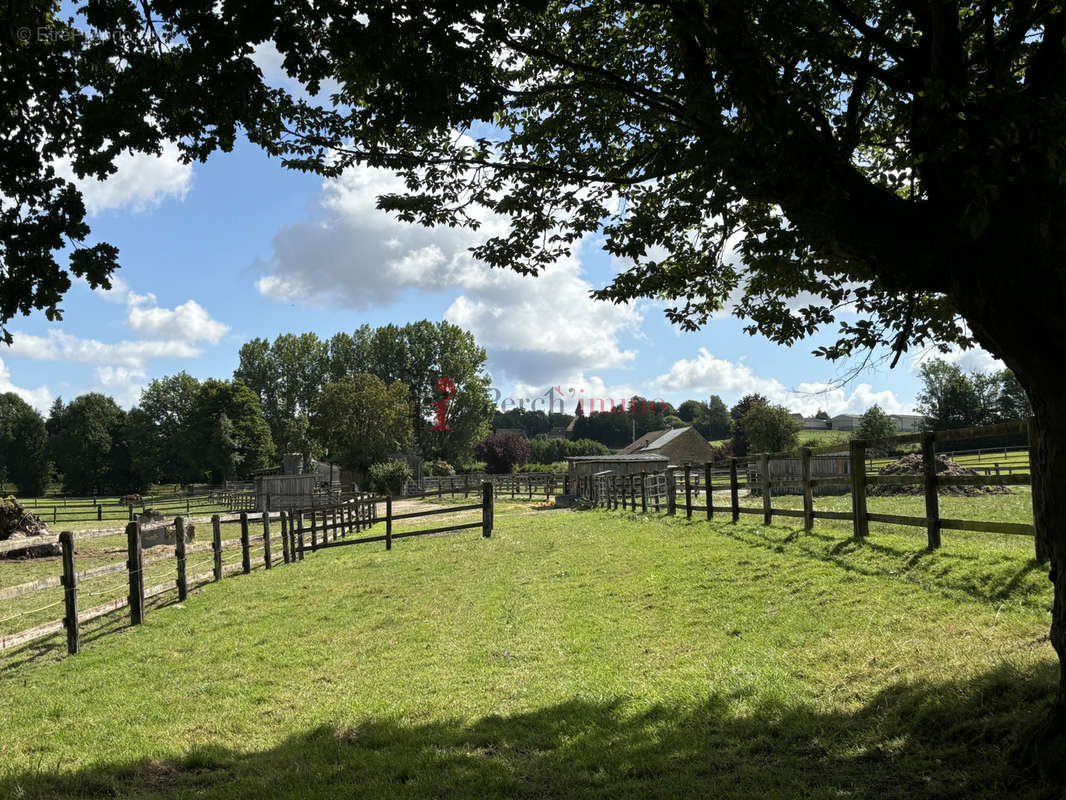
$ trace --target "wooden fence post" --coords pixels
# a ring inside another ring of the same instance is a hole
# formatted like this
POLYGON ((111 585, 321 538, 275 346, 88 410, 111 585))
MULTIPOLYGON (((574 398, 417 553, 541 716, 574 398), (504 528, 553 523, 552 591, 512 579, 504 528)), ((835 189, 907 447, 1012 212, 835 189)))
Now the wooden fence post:
POLYGON ((386 546, 386 550, 391 550, 392 544, 392 497, 391 494, 386 496, 386 531, 385 536, 386 546))
POLYGON ((856 538, 865 538, 868 534, 869 521, 867 515, 865 461, 866 442, 862 440, 851 440, 849 447, 851 452, 852 492, 853 518, 854 534, 856 538))
POLYGON ((801 472, 803 499, 803 520, 804 530, 810 532, 813 528, 813 493, 811 485, 811 471, 812 457, 811 448, 804 447, 801 451, 801 472))
POLYGON ((269 511, 265 510, 262 513, 262 520, 264 547, 264 565, 266 569, 272 569, 272 558, 270 536, 271 535, 269 517, 269 511))
POLYGON ((214 578, 216 582, 221 580, 223 576, 220 515, 216 514, 211 517, 212 527, 213 566, 214 578))
POLYGON ((735 523, 739 521, 740 514, 739 507, 739 491, 738 468, 738 457, 731 457, 730 462, 730 489, 731 501, 732 521, 735 523))
POLYGON ((494 514, 494 497, 491 482, 485 481, 482 485, 482 533, 484 538, 490 538, 493 530, 494 514))
POLYGON ((666 471, 667 507, 667 515, 672 516, 676 515, 676 479, 673 470, 668 467, 666 471))
POLYGON ((144 598, 143 557, 140 533, 137 523, 131 522, 127 524, 128 554, 127 565, 130 591, 128 596, 132 626, 143 623, 144 615, 144 598))
POLYGON ((686 518, 691 520, 692 514, 692 496, 691 473, 691 469, 690 464, 686 463, 684 467, 685 502, 686 506, 686 518))
POLYGON ((641 485, 641 509, 642 513, 647 513, 647 471, 642 471, 640 475, 641 485))
POLYGON ((763 505, 763 524, 768 526, 772 524, 772 503, 769 454, 763 453, 760 458, 761 486, 763 505))
POLYGON ((283 551, 283 559, 284 563, 288 564, 292 562, 292 542, 290 532, 290 513, 284 510, 279 512, 283 551))
POLYGON ((706 509, 706 517, 709 522, 713 517, 712 473, 712 462, 705 462, 705 482, 704 493, 706 509))
POLYGON ((245 510, 240 513, 240 518, 242 557, 242 563, 243 573, 248 574, 251 570, 249 533, 247 513, 245 510))
POLYGON ((59 534, 59 540, 62 550, 62 564, 63 568, 62 583, 64 590, 65 613, 63 623, 66 630, 68 653, 73 655, 78 653, 80 649, 80 641, 77 605, 77 581, 75 569, 73 532, 64 531, 59 534))
MULTIPOLYGON (((1034 542, 1036 562, 1043 564, 1048 562, 1051 556, 1048 546, 1049 539, 1041 536, 1041 526, 1036 519, 1036 505, 1039 501, 1043 488, 1044 481, 1038 480, 1032 483, 1031 499, 1033 504, 1035 533, 1034 542)), ((1047 446, 1039 440, 1034 428, 1035 422, 1031 416, 1026 423, 1027 440, 1029 448, 1029 459, 1032 464, 1034 442, 1039 447, 1047 446)))
POLYGON ((304 537, 305 525, 303 511, 301 510, 297 512, 297 524, 298 552, 299 560, 303 561, 304 557, 305 542, 304 537))
POLYGON ((176 583, 179 602, 184 602, 187 598, 187 583, 186 560, 185 533, 184 522, 183 517, 176 517, 174 522, 175 528, 175 553, 177 565, 177 574, 176 583))
POLYGON ((317 510, 312 507, 311 512, 311 551, 314 552, 317 550, 317 510))
POLYGON ((922 447, 927 543, 929 549, 938 549, 941 544, 941 539, 935 455, 935 440, 933 431, 927 431, 922 434, 922 447))

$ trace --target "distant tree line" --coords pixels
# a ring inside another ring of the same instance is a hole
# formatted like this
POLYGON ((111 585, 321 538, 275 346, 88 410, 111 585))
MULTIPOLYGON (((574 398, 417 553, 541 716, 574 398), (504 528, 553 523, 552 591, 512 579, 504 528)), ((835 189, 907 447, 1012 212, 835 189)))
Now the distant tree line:
POLYGON ((0 395, 0 481, 12 483, 22 495, 42 494, 55 479, 71 494, 139 492, 154 483, 191 483, 246 479, 277 464, 282 453, 297 452, 308 458, 333 460, 344 467, 365 470, 396 452, 408 452, 461 465, 473 464, 475 444, 489 433, 493 412, 484 368, 486 355, 469 333, 449 323, 424 321, 401 326, 366 327, 322 341, 313 333, 279 335, 273 342, 257 338, 242 346, 233 379, 200 381, 184 372, 151 381, 144 389, 137 405, 127 413, 106 395, 91 392, 66 403, 57 398, 46 419, 13 393, 0 395), (436 402, 446 399, 445 430, 437 430, 436 402))

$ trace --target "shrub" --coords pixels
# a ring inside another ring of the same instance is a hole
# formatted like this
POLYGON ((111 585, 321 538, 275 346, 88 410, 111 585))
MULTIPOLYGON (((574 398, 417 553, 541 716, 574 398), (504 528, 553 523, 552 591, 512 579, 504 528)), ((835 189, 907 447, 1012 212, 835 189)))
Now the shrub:
POLYGON ((423 471, 426 476, 452 476, 456 474, 456 469, 447 462, 441 459, 432 461, 428 461, 423 464, 423 471))
POLYGON ((530 459, 530 445, 524 437, 514 434, 495 434, 478 443, 475 447, 475 453, 478 458, 486 462, 486 471, 492 474, 500 474, 512 472, 515 466, 527 463, 530 459))
POLYGON ((368 472, 368 476, 371 488, 376 493, 395 496, 402 494, 405 485, 413 476, 412 470, 406 462, 395 459, 378 463, 371 466, 368 472))

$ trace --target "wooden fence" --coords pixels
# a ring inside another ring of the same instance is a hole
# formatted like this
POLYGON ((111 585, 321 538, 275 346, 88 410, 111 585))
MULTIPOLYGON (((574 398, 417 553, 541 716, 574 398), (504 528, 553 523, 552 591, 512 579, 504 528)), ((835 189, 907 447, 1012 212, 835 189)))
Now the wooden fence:
POLYGON ((492 483, 494 493, 497 497, 532 500, 541 496, 549 499, 563 489, 566 477, 566 473, 511 473, 497 475, 489 474, 440 476, 424 479, 424 485, 432 485, 437 487, 411 496, 424 498, 429 497, 467 497, 480 492, 482 483, 492 483))
MULTIPOLYGON (((839 445, 776 453, 765 453, 664 472, 663 476, 668 485, 666 514, 676 514, 679 506, 690 519, 696 511, 713 520, 716 511, 728 515, 736 523, 742 514, 762 515, 764 524, 771 524, 775 516, 802 519, 804 529, 810 531, 817 519, 849 521, 857 538, 867 537, 870 522, 925 528, 929 548, 941 547, 941 530, 958 530, 1035 536, 1034 524, 945 518, 939 514, 939 486, 1031 485, 1030 473, 966 476, 937 474, 935 461, 937 444, 983 437, 1028 432, 1027 420, 973 428, 899 435, 871 441, 851 440, 848 449, 850 468, 847 475, 821 478, 812 477, 811 462, 814 457, 841 451, 839 445), (921 446, 923 475, 868 475, 866 450, 915 443, 921 446), (921 486, 926 513, 924 517, 868 512, 867 504, 868 490, 875 486, 921 486), (818 487, 840 487, 851 497, 851 512, 814 510, 814 494, 818 487), (773 460, 798 459, 801 473, 798 479, 774 480, 773 460), (803 509, 773 507, 774 489, 798 491, 803 497, 803 509), (742 489, 750 496, 761 497, 761 508, 740 504, 742 489), (715 493, 728 489, 728 504, 717 504, 715 493), (701 489, 705 500, 702 505, 697 503, 701 489)), ((595 505, 612 509, 648 511, 647 475, 603 475, 596 484, 591 478, 582 480, 576 491, 595 505)), ((1037 545, 1037 559, 1047 558, 1037 545)))
MULTIPOLYGON (((143 623, 147 601, 173 591, 178 602, 186 600, 189 590, 235 573, 248 574, 260 563, 266 569, 302 561, 307 553, 343 545, 382 542, 391 551, 393 540, 479 528, 486 539, 491 536, 494 519, 494 496, 490 482, 480 486, 479 503, 449 508, 393 514, 391 498, 362 493, 353 494, 335 505, 275 514, 242 512, 236 517, 224 518, 217 514, 210 518, 212 541, 194 544, 186 541, 186 518, 174 518, 174 551, 145 555, 140 527, 133 521, 124 528, 74 533, 67 531, 60 533, 62 573, 0 590, 0 601, 10 601, 60 587, 62 598, 0 619, 0 624, 63 606, 62 616, 32 627, 0 635, 0 651, 23 646, 65 630, 69 654, 80 651, 81 629, 87 622, 128 607, 132 626, 143 623), (75 544, 125 533, 125 561, 78 571, 75 544), (448 513, 452 514, 480 510, 479 520, 410 531, 393 532, 393 523, 448 513), (169 563, 173 571, 171 578, 146 586, 145 577, 150 566, 169 563), (83 598, 117 593, 122 588, 125 594, 83 609, 83 598), (222 539, 222 525, 239 523, 240 538, 222 539), (110 576, 112 581, 102 589, 87 590, 87 583, 110 576), (361 535, 384 523, 383 534, 361 535), (261 532, 252 530, 252 523, 261 523, 261 532), (384 516, 377 514, 383 504, 384 516), (207 558, 196 562, 197 555, 207 558)), ((18 542, 0 542, 0 547, 9 550, 27 547, 26 539, 18 542)))
POLYGON ((140 501, 131 503, 121 499, 106 500, 94 498, 84 498, 48 503, 46 498, 30 498, 20 501, 26 509, 37 516, 46 524, 54 525, 71 522, 135 520, 138 514, 150 509, 169 515, 184 513, 186 515, 207 510, 224 510, 235 512, 254 509, 254 493, 222 489, 211 489, 195 493, 148 496, 143 496, 140 501))

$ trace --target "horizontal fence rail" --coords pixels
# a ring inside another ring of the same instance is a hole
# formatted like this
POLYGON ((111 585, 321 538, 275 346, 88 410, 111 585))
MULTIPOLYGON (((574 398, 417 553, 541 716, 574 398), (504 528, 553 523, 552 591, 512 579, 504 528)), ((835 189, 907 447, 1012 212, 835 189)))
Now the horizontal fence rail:
MULTIPOLYGON (((495 486, 485 481, 478 488, 479 502, 455 507, 420 509, 394 515, 392 497, 355 492, 346 494, 337 504, 299 511, 218 513, 200 521, 178 516, 166 524, 145 518, 121 527, 84 532, 61 532, 57 539, 34 537, 16 542, 0 542, 0 552, 55 542, 61 547, 61 572, 0 589, 0 600, 15 610, 0 606, 0 652, 22 647, 65 631, 68 654, 80 651, 82 628, 88 622, 127 608, 131 626, 143 623, 150 599, 185 601, 190 590, 225 577, 302 561, 307 552, 351 544, 382 542, 391 551, 393 540, 477 529, 487 538, 493 533, 495 486), (91 545, 103 541, 106 553, 121 552, 125 560, 78 569, 76 545, 91 545), (451 524, 394 532, 392 524, 449 514, 463 515, 475 511, 481 512, 475 522, 467 519, 451 524), (146 547, 145 533, 161 528, 170 533, 174 544, 163 547, 146 547), (240 536, 222 537, 224 526, 237 527, 240 536)), ((40 562, 55 565, 54 558, 40 562)))
MULTIPOLYGON (((869 441, 851 440, 845 449, 838 445, 761 454, 653 472, 620 474, 610 471, 578 478, 572 490, 592 506, 643 512, 664 510, 670 516, 682 510, 688 519, 698 512, 711 520, 718 511, 736 521, 743 515, 761 515, 766 526, 776 517, 802 519, 804 529, 809 531, 818 519, 851 522, 856 538, 869 536, 869 522, 926 528, 928 548, 940 548, 942 529, 1035 536, 1034 524, 945 518, 939 512, 939 490, 945 487, 1002 486, 1031 486, 1027 455, 1024 471, 1000 469, 975 475, 937 474, 937 444, 1029 433, 1028 420, 965 429, 905 434, 869 441), (925 506, 925 516, 871 513, 866 506, 871 487, 920 487, 925 506), (920 447, 922 474, 906 475, 867 474, 869 470, 892 463, 893 459, 869 460, 868 452, 913 443, 920 447), (851 512, 815 510, 814 496, 824 493, 851 496, 851 512), (803 509, 774 507, 773 496, 802 494, 803 509), (761 498, 761 508, 740 504, 743 495, 761 498)), ((941 456, 1016 453, 1027 453, 1027 449, 948 450, 941 456)), ((1037 542, 1037 559, 1047 559, 1037 542)))

